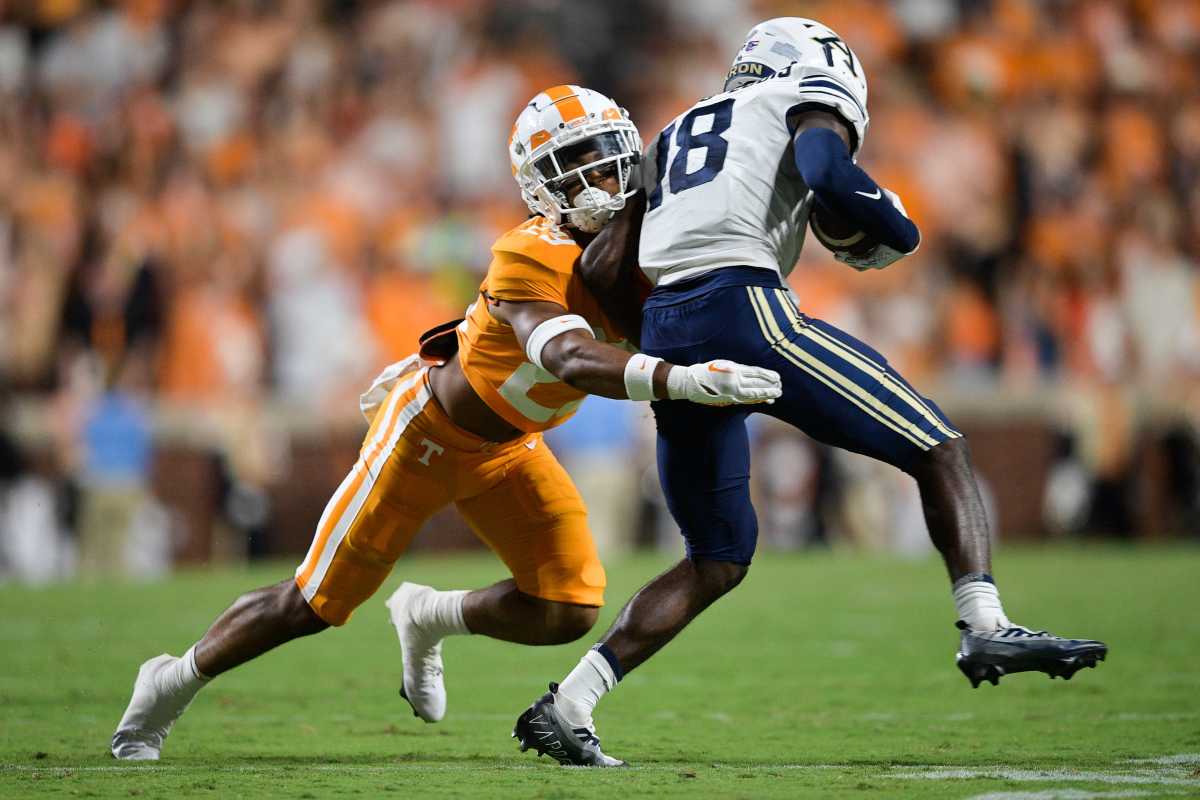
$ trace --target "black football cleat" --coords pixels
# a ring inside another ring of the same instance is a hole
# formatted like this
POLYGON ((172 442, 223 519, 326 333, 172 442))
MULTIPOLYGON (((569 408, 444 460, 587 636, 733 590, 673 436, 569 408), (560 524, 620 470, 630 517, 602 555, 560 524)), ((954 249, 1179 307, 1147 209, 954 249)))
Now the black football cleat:
POLYGON ((626 766, 626 762, 605 755, 600 748, 600 740, 596 737, 594 729, 589 727, 575 727, 568 722, 554 704, 558 687, 557 683, 550 683, 550 690, 518 717, 511 736, 519 740, 522 753, 531 748, 536 750, 539 756, 549 755, 564 766, 608 767, 626 766))
POLYGON ((957 665, 975 688, 986 680, 997 686, 1001 676, 1019 672, 1038 671, 1068 680, 1079 670, 1085 667, 1096 667, 1098 662, 1105 659, 1108 649, 1104 643, 1093 640, 1066 639, 1050 634, 1046 631, 1034 631, 1017 626, 990 632, 971 631, 961 620, 958 625, 962 631, 960 647, 957 657, 957 665))

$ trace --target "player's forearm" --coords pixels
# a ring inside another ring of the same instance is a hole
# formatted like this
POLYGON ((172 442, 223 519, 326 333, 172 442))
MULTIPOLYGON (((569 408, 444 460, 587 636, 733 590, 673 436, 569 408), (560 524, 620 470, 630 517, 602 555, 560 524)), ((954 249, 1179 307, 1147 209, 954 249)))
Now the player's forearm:
MULTIPOLYGON (((630 359, 629 353, 614 346, 583 337, 563 336, 551 341, 543 351, 542 359, 545 368, 565 383, 575 388, 588 393, 616 399, 625 399, 629 397, 625 376, 626 367, 630 359)), ((655 398, 662 399, 668 396, 667 379, 671 364, 664 361, 656 364, 652 378, 655 398)))
POLYGON ((855 223, 873 239, 902 253, 911 253, 920 242, 920 234, 914 223, 897 209, 874 180, 863 170, 853 163, 843 140, 831 129, 813 128, 800 132, 795 141, 795 161, 802 178, 815 194, 817 201, 836 214, 855 223))

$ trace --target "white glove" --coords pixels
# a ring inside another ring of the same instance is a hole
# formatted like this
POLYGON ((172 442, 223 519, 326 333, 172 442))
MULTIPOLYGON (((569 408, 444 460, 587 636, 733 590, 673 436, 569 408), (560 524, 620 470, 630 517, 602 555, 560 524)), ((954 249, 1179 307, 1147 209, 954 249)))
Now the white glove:
POLYGON ((772 370, 740 364, 725 360, 713 360, 706 363, 672 367, 667 378, 668 397, 673 400, 688 400, 699 404, 721 406, 737 404, 771 403, 782 394, 780 374, 772 370))
MULTIPOLYGON (((870 269, 882 269, 904 257, 916 252, 919 247, 919 241, 918 246, 908 253, 903 253, 883 244, 877 244, 865 254, 855 255, 844 251, 834 252, 835 259, 850 266, 859 271, 864 271, 870 269)), ((896 209, 907 218, 908 215, 898 195, 890 190, 880 187, 896 209)))
POLYGON ((834 252, 835 259, 850 266, 859 271, 864 271, 872 269, 882 269, 888 266, 909 254, 900 252, 884 244, 877 244, 865 254, 857 255, 844 251, 834 252))

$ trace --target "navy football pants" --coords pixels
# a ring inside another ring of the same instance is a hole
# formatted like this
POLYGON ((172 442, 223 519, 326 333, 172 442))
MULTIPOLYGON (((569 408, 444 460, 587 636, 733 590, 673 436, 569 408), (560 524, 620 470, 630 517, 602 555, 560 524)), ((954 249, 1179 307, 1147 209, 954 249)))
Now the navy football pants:
POLYGON ((750 564, 757 541, 757 523, 749 492, 750 453, 745 420, 749 413, 765 413, 791 424, 820 442, 869 456, 904 469, 923 451, 960 435, 933 402, 918 394, 875 350, 833 326, 799 313, 774 271, 734 266, 654 290, 643 307, 642 350, 680 366, 721 358, 775 370, 782 376, 783 396, 771 405, 708 407, 685 401, 653 402, 658 432, 658 469, 668 506, 685 537, 688 557, 750 564))

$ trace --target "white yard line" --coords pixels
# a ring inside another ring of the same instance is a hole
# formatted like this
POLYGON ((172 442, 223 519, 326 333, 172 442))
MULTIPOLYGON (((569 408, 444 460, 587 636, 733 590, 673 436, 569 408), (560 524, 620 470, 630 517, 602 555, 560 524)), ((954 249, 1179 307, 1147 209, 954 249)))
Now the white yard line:
MULTIPOLYGON (((1180 787, 1190 790, 1200 790, 1200 776, 1196 775, 1195 765, 1200 764, 1200 754, 1178 754, 1151 758, 1126 760, 1113 765, 1113 770, 1029 769, 1000 765, 973 767, 958 767, 947 765, 904 765, 890 766, 841 764, 745 764, 713 762, 700 768, 732 773, 825 772, 864 773, 867 779, 889 781, 960 781, 986 779, 1034 783, 1086 783, 1135 786, 1180 787)), ((20 764, 0 764, 0 774, 69 776, 73 773, 134 773, 145 771, 168 773, 204 772, 234 774, 271 774, 297 769, 297 764, 250 764, 225 766, 139 763, 77 766, 20 764)), ((510 763, 461 763, 398 762, 391 764, 318 763, 303 765, 305 771, 360 774, 388 774, 422 772, 478 772, 495 771, 524 772, 547 769, 545 764, 515 760, 510 763)), ((1022 792, 996 792, 973 796, 973 800, 1082 800, 1183 793, 1158 788, 1154 793, 1131 789, 1101 792, 1066 787, 1022 792)), ((679 762, 635 764, 633 770, 648 772, 675 772, 682 768, 696 769, 698 765, 679 762)))
MULTIPOLYGON (((1025 792, 996 792, 972 796, 966 800, 1106 800, 1118 798, 1133 798, 1157 796, 1161 797, 1164 793, 1159 791, 1151 792, 1139 790, 1122 790, 1107 792, 1095 792, 1073 789, 1052 789, 1043 791, 1025 792)), ((1181 794, 1170 791, 1168 794, 1181 794)))
POLYGON ((1191 753, 1140 759, 1128 759, 1120 763, 1135 764, 1176 765, 1200 765, 1200 753, 1191 753))
POLYGON ((1200 718, 1200 712, 1120 712, 1115 715, 1115 719, 1122 721, 1180 721, 1200 718))
POLYGON ((1176 785, 1200 788, 1200 778, 1191 777, 1186 769, 1140 769, 1116 772, 1089 770, 1054 769, 1038 770, 1001 767, 947 767, 906 768, 902 771, 893 772, 885 777, 912 780, 961 780, 985 778, 1022 782, 1081 782, 1115 784, 1176 785))

